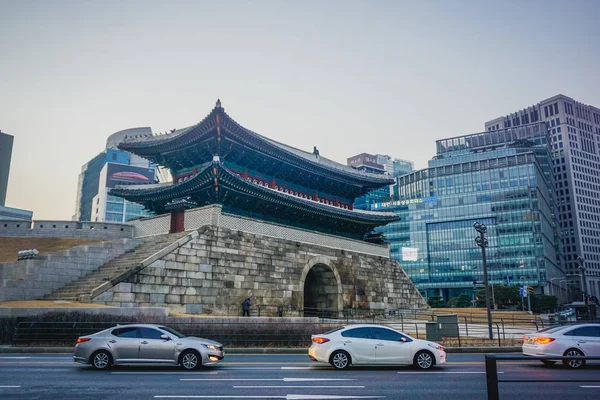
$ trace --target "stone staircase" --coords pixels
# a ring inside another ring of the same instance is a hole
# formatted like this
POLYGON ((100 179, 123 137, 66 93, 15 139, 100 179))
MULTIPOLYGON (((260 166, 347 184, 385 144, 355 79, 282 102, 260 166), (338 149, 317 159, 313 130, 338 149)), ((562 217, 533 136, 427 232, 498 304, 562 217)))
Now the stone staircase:
POLYGON ((132 269, 138 266, 145 260, 161 250, 177 241, 191 232, 180 232, 182 233, 158 235, 144 238, 140 238, 142 244, 118 257, 101 266, 97 269, 78 279, 45 296, 44 299, 51 300, 80 301, 83 299, 89 299, 91 292, 96 288, 101 285, 125 274, 132 269))

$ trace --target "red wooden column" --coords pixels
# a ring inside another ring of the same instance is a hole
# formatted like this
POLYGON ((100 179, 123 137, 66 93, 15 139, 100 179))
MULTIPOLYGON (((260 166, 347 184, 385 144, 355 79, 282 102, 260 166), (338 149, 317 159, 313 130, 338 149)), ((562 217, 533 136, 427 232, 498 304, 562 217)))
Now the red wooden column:
POLYGON ((177 233, 182 232, 186 229, 184 227, 185 219, 185 209, 178 209, 180 210, 175 210, 171 211, 171 213, 170 228, 169 233, 177 233))

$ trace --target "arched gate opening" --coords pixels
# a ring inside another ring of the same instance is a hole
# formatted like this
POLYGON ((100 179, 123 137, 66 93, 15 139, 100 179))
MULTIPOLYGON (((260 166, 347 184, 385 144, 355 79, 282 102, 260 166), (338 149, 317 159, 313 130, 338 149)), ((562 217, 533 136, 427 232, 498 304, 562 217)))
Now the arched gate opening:
POLYGON ((305 317, 337 317, 339 313, 339 293, 341 293, 338 287, 338 283, 335 275, 332 269, 326 265, 320 264, 316 264, 310 268, 304 281, 304 301, 303 308, 305 317))

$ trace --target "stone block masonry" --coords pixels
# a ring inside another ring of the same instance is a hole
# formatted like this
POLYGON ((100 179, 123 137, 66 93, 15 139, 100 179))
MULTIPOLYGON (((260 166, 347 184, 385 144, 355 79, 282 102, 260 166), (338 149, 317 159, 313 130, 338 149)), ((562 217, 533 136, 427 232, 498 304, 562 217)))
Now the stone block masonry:
POLYGON ((150 264, 146 267, 91 301, 112 306, 168 307, 173 312, 199 312, 231 315, 241 311, 240 305, 246 297, 251 297, 255 304, 275 308, 280 305, 290 309, 325 309, 340 313, 345 309, 352 308, 379 310, 406 309, 427 309, 427 304, 397 261, 387 257, 338 249, 258 234, 238 231, 211 225, 200 228, 196 237, 150 264))
POLYGON ((9 237, 37 237, 60 238, 86 238, 110 240, 121 238, 133 238, 134 227, 129 224, 112 223, 84 222, 55 220, 37 221, 8 221, 0 220, 0 237, 4 236, 9 237))
POLYGON ((0 302, 38 299, 96 269, 111 260, 138 246, 140 241, 136 239, 119 239, 110 241, 94 243, 65 250, 31 259, 5 263, 0 263, 0 302))

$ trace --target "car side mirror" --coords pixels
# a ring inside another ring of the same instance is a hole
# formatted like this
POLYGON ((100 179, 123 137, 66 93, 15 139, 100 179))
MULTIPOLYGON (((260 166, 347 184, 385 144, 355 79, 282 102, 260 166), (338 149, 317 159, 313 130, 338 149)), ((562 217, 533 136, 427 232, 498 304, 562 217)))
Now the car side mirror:
POLYGON ((399 340, 402 342, 407 342, 407 339, 404 337, 403 337, 399 340))
POLYGON ((165 334, 163 334, 162 336, 161 334, 161 339, 166 340, 166 341, 170 340, 169 336, 165 334))

